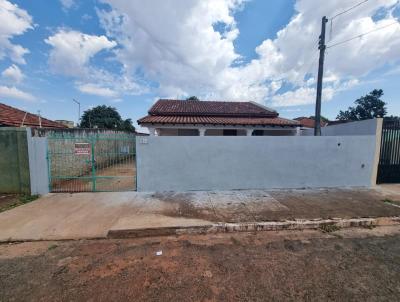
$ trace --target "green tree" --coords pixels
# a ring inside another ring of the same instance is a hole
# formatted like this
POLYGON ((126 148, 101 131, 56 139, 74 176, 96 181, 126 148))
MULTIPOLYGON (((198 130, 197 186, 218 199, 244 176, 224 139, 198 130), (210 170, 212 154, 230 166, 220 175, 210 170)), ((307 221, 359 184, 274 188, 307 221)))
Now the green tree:
POLYGON ((392 115, 388 117, 390 119, 400 121, 400 116, 394 116, 392 115))
POLYGON ((94 128, 109 129, 135 132, 135 128, 132 123, 132 120, 130 119, 123 120, 120 115, 114 107, 103 105, 102 105, 86 110, 83 114, 81 119, 80 128, 94 128))
POLYGON ((375 89, 368 94, 358 99, 354 102, 357 106, 350 107, 345 111, 340 111, 336 119, 341 120, 351 120, 355 121, 375 118, 378 117, 384 117, 387 113, 386 107, 386 103, 380 99, 383 95, 383 89, 375 89))
POLYGON ((200 101, 198 97, 194 96, 191 96, 186 99, 188 101, 192 100, 193 101, 200 101))

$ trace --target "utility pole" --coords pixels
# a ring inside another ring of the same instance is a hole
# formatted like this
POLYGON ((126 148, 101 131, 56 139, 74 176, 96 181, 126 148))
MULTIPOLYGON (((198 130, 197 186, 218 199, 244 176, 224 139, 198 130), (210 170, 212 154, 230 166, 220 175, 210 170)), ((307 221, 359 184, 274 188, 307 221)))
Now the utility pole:
POLYGON ((325 44, 325 40, 326 24, 328 20, 325 15, 322 19, 321 31, 321 35, 319 37, 319 47, 318 47, 320 52, 319 57, 318 75, 317 82, 317 91, 316 100, 315 117, 315 121, 314 136, 320 136, 321 134, 321 129, 320 125, 321 117, 321 105, 322 87, 323 77, 324 61, 326 45, 325 44))
POLYGON ((78 124, 79 124, 81 113, 80 108, 80 104, 81 106, 80 102, 79 102, 75 99, 74 98, 72 99, 77 105, 78 103, 78 124))

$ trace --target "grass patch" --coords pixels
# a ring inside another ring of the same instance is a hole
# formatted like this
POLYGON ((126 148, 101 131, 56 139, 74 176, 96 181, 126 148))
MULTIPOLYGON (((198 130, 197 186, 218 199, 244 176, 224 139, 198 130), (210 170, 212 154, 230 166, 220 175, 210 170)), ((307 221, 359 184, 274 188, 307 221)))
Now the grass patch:
POLYGON ((12 202, 3 206, 0 206, 0 213, 14 208, 28 203, 33 201, 39 198, 39 195, 16 195, 12 202))
POLYGON ((48 247, 48 251, 50 251, 55 249, 59 246, 55 244, 53 244, 48 247))
POLYGON ((387 198, 385 199, 383 199, 382 202, 387 203, 393 204, 400 203, 399 201, 395 201, 391 199, 387 198))
POLYGON ((324 233, 331 233, 337 231, 341 229, 339 226, 332 224, 326 224, 322 225, 319 229, 324 233))

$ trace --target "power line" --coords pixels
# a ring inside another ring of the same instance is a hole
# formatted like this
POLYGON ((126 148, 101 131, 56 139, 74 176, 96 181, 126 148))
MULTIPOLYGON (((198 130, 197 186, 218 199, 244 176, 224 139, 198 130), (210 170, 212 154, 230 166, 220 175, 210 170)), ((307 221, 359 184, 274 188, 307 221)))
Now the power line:
POLYGON ((397 21, 392 23, 375 29, 361 34, 345 40, 340 42, 335 43, 327 46, 327 49, 337 46, 362 37, 374 32, 378 31, 393 25, 399 25, 400 23, 397 21))
POLYGON ((361 2, 341 12, 337 14, 330 18, 329 18, 331 21, 337 17, 350 11, 365 3, 369 1, 370 0, 365 0, 361 2))
POLYGON ((332 40, 333 24, 333 20, 337 17, 341 15, 345 14, 356 8, 369 1, 370 0, 365 0, 337 14, 330 18, 329 17, 330 22, 329 39, 330 42, 332 40))

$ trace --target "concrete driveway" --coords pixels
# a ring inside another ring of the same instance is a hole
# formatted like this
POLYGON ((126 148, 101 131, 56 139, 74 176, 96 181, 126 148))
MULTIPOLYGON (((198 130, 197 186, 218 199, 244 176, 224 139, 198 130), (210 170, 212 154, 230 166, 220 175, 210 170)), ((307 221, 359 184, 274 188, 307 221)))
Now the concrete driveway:
POLYGON ((120 192, 104 193, 48 194, 35 201, 0 214, 0 241, 77 239, 86 238, 106 238, 109 231, 169 227, 186 227, 207 226, 217 222, 246 222, 283 221, 301 219, 316 219, 400 216, 400 191, 398 187, 391 186, 374 189, 330 189, 308 190, 268 190, 209 192, 174 192, 154 193, 120 192), (391 202, 382 202, 386 199, 391 202))

